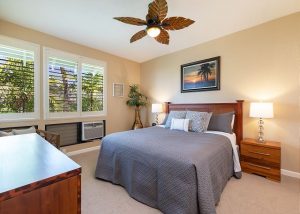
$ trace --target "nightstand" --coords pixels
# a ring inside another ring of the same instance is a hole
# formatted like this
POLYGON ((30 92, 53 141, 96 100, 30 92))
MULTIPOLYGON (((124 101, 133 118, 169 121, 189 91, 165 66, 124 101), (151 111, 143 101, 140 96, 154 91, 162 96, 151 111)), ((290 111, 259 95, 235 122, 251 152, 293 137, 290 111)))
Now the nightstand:
POLYGON ((281 177, 280 171, 281 167, 281 146, 280 142, 268 141, 263 142, 265 143, 259 143, 254 139, 250 139, 248 138, 241 141, 241 166, 243 171, 248 173, 257 174, 265 177, 272 180, 279 181, 280 183, 281 177))

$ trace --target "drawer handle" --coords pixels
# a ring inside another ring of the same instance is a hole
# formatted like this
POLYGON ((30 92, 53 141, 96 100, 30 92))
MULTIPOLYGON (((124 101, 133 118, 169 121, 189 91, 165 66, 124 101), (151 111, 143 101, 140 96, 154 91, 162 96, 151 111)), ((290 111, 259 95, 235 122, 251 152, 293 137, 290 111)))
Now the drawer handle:
POLYGON ((266 156, 270 156, 271 155, 267 153, 257 152, 249 151, 247 152, 252 153, 266 156))
POLYGON ((266 167, 262 166, 256 164, 248 163, 249 165, 257 167, 268 170, 272 170, 271 169, 270 167, 266 167))

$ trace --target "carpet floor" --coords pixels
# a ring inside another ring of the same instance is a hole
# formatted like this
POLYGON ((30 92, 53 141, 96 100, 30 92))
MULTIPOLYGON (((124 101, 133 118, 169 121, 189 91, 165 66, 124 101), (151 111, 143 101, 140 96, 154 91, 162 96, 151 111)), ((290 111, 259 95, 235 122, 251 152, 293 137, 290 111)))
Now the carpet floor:
MULTIPOLYGON (((300 214, 300 180, 283 176, 281 183, 274 182, 258 176, 243 173, 243 177, 239 180, 231 178, 227 184, 222 194, 221 199, 216 209, 218 214, 300 214)), ((135 214, 157 214, 162 212, 147 206, 131 198, 121 186, 111 184, 111 183, 99 180, 94 177, 95 168, 99 150, 89 152, 70 157, 75 161, 82 166, 82 213, 85 214, 135 214)))

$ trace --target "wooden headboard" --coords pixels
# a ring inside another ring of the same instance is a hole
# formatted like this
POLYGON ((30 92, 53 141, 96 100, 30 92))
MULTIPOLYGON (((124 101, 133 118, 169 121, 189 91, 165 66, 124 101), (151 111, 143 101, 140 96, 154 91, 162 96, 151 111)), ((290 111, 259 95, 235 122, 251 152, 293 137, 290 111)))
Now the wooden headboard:
POLYGON ((165 112, 168 113, 171 111, 188 110, 193 111, 197 111, 218 113, 233 112, 231 111, 235 112, 234 132, 235 132, 237 139, 238 146, 243 138, 243 100, 237 100, 237 102, 233 103, 205 103, 185 104, 174 104, 167 102, 165 108, 165 112))

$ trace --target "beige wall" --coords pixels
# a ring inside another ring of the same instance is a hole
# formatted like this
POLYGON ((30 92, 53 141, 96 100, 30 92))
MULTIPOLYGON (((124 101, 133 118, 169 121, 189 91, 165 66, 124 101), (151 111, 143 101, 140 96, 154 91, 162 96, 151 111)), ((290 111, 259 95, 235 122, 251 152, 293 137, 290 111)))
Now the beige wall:
POLYGON ((265 120, 265 138, 282 142, 282 168, 293 171, 300 172, 300 71, 300 12, 280 19, 209 42, 146 62, 141 65, 141 84, 143 89, 153 102, 159 102, 170 101, 176 103, 219 102, 235 101, 237 99, 243 99, 247 101, 244 106, 244 137, 256 137, 257 131, 257 120, 248 117, 249 113, 249 102, 262 100, 274 102, 275 118, 265 120), (183 64, 216 56, 221 56, 221 91, 185 93, 180 93, 180 65, 183 64))
MULTIPOLYGON (((65 120, 56 120, 46 121, 42 119, 38 121, 30 121, 19 123, 4 123, 0 122, 0 127, 9 127, 38 124, 40 128, 44 128, 45 124, 56 123, 61 123, 83 121, 93 121, 99 119, 107 119, 107 132, 109 133, 124 130, 128 130, 133 122, 134 114, 125 104, 126 98, 117 98, 112 96, 112 86, 113 82, 120 83, 125 83, 125 94, 128 94, 128 85, 133 83, 140 84, 140 64, 90 48, 67 41, 45 34, 26 28, 11 23, 5 22, 0 20, 0 35, 6 36, 27 41, 41 45, 41 59, 43 59, 42 47, 48 47, 83 56, 105 61, 107 64, 108 89, 107 87, 108 98, 107 115, 106 117, 92 118, 77 118, 65 120)), ((41 70, 40 68, 41 80, 40 88, 43 90, 42 82, 43 80, 43 65, 41 60, 41 70)), ((40 102, 41 108, 43 111, 43 96, 40 96, 40 102)), ((41 112, 41 118, 43 118, 43 112, 41 112)))
MULTIPOLYGON (((261 100, 274 102, 275 119, 265 120, 265 134, 267 139, 282 141, 282 168, 300 172, 300 34, 300 12, 250 29, 246 30, 212 41, 140 64, 93 49, 83 46, 0 20, 0 35, 3 35, 35 43, 41 45, 41 58, 43 46, 101 60, 107 62, 108 86, 108 112, 106 117, 47 121, 42 120, 19 123, 0 123, 0 127, 29 125, 38 124, 41 129, 45 124, 95 120, 96 119, 107 119, 107 133, 129 129, 133 121, 133 112, 125 104, 125 98, 116 98, 112 96, 112 82, 124 82, 126 86, 125 94, 128 94, 128 85, 132 83, 141 83, 143 90, 149 97, 152 102, 159 102, 170 101, 176 103, 217 102, 225 102, 246 99, 244 119, 244 137, 256 137, 257 129, 257 120, 249 118, 249 102, 261 100), (180 93, 180 65, 215 56, 221 56, 221 90, 209 92, 180 93)), ((43 106, 42 95, 40 99, 41 106, 43 106)), ((43 64, 41 62, 41 75, 43 74, 42 69, 43 64)), ((147 116, 152 116, 149 109, 147 116)))

